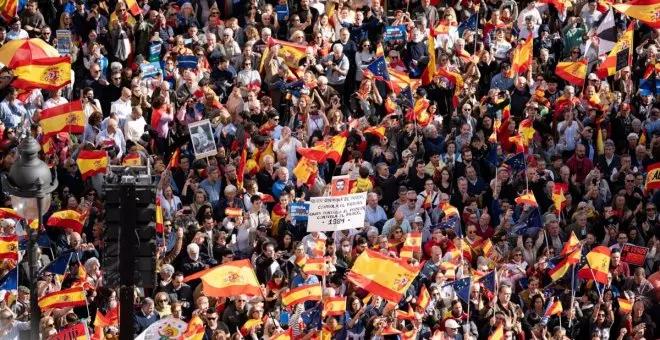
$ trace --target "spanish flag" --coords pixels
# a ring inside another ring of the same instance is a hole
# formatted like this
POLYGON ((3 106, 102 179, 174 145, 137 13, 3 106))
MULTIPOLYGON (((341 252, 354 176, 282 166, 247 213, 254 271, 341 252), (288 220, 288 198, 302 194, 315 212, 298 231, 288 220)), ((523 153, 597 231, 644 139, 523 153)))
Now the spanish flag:
POLYGON ((83 225, 88 215, 81 214, 74 210, 61 210, 63 211, 58 211, 52 214, 47 221, 47 226, 52 227, 69 228, 76 232, 81 233, 82 231, 83 225))
POLYGON ((319 237, 314 241, 314 247, 312 250, 313 255, 316 256, 322 257, 325 255, 326 251, 326 240, 319 237))
POLYGON ((102 150, 91 151, 87 150, 81 150, 76 161, 82 176, 83 181, 88 178, 97 174, 103 174, 107 172, 108 159, 107 152, 102 150))
POLYGON ((528 204, 535 207, 538 207, 538 204, 532 191, 528 191, 528 192, 516 198, 515 201, 516 204, 528 204))
POLYGON ((38 88, 44 90, 54 91, 63 87, 71 82, 71 62, 70 57, 59 57, 35 59, 28 59, 17 62, 14 71, 14 75, 18 78, 12 82, 12 86, 23 89, 27 89, 38 88))
POLYGON ((173 154, 172 155, 168 163, 167 169, 170 170, 170 169, 178 167, 179 165, 180 154, 181 152, 180 148, 177 148, 173 154))
POLYGON ((309 275, 315 275, 322 276, 326 275, 326 269, 325 260, 322 256, 318 258, 309 258, 306 262, 303 267, 303 272, 309 275))
POLYGON ((534 129, 532 120, 528 119, 525 119, 520 122, 519 129, 519 133, 524 139, 524 141, 525 145, 529 145, 531 141, 534 137, 536 130, 534 129))
POLYGON ((184 282, 200 278, 203 283, 203 291, 207 296, 222 297, 227 297, 244 294, 251 296, 261 296, 262 292, 251 262, 247 259, 224 263, 209 269, 198 272, 185 278, 184 282))
POLYGON ((496 328, 492 334, 488 337, 488 340, 500 340, 504 339, 503 322, 500 322, 500 323, 496 328))
POLYGON ((141 10, 137 2, 137 0, 125 0, 129 11, 130 11, 133 16, 138 16, 141 14, 141 10))
POLYGON ((416 304, 423 309, 426 310, 426 309, 430 303, 431 299, 430 295, 427 290, 426 285, 422 285, 422 287, 417 298, 416 304))
POLYGON ((339 316, 343 315, 346 310, 346 297, 338 296, 340 297, 328 297, 324 299, 323 310, 323 316, 339 316))
POLYGON ((237 185, 238 189, 242 189, 244 186, 244 182, 246 166, 247 158, 247 145, 242 148, 241 154, 237 168, 237 185))
POLYGON ((262 168, 263 167, 264 157, 268 155, 269 155, 275 159, 275 155, 273 149, 273 141, 270 141, 266 146, 256 150, 254 154, 252 160, 257 163, 255 164, 258 166, 257 171, 258 172, 260 168, 262 168))
POLYGON ((111 326, 115 326, 119 324, 119 309, 120 308, 116 307, 111 310, 109 310, 107 314, 103 315, 99 309, 97 309, 96 316, 94 322, 94 326, 106 327, 111 326))
POLYGON ((229 207, 225 209, 225 215, 228 217, 233 218, 242 216, 243 212, 244 211, 240 208, 237 208, 229 207))
POLYGON ((412 259, 414 252, 421 252, 421 239, 422 241, 421 233, 417 232, 413 232, 408 234, 401 249, 399 256, 403 259, 412 259))
POLYGON ((586 265, 578 271, 578 278, 591 279, 603 284, 607 284, 607 277, 609 270, 611 251, 608 247, 602 246, 597 246, 586 255, 587 261, 586 265))
POLYGON ((18 11, 19 1, 17 0, 0 0, 0 16, 8 23, 17 15, 18 11))
POLYGON ((651 27, 656 29, 660 29, 660 3, 656 0, 632 0, 624 3, 614 4, 613 7, 620 12, 626 15, 639 20, 651 27))
POLYGON ((133 154, 126 155, 122 161, 122 165, 125 166, 140 166, 141 164, 141 158, 139 154, 140 153, 131 153, 133 154))
POLYGON ((647 172, 645 186, 645 191, 648 192, 648 191, 660 188, 660 163, 655 163, 647 167, 647 172))
POLYGON ((560 77, 573 85, 582 86, 584 85, 584 81, 586 77, 587 71, 588 60, 586 58, 579 61, 573 62, 559 62, 556 67, 555 71, 556 75, 560 77))
POLYGON ((42 111, 40 117, 39 125, 42 127, 43 135, 48 138, 55 135, 60 132, 68 132, 76 134, 80 134, 84 132, 85 125, 86 125, 84 113, 82 107, 81 101, 78 100, 73 102, 63 104, 42 111))
POLYGON ((569 263, 576 264, 580 262, 581 254, 579 250, 579 241, 574 232, 571 232, 568 242, 565 244, 560 256, 569 255, 569 263))
POLYGON ((198 315, 194 315, 189 322, 185 331, 182 335, 180 339, 193 340, 202 340, 204 336, 205 332, 205 327, 203 322, 198 315))
POLYGON ((286 330, 282 332, 277 334, 270 337, 271 340, 289 340, 293 339, 293 328, 291 327, 286 330))
POLYGON ((163 216, 161 200, 161 196, 157 196, 156 201, 155 216, 156 230, 158 234, 163 234, 164 232, 164 220, 163 216))
POLYGON ((303 285, 290 290, 286 293, 282 294, 282 304, 287 307, 291 306, 308 301, 320 301, 322 298, 322 289, 320 283, 315 284, 303 285))
POLYGON ((287 66, 293 69, 298 69, 299 65, 299 61, 306 55, 306 46, 292 43, 280 40, 270 38, 268 45, 270 47, 276 45, 280 45, 278 56, 282 58, 287 66))
POLYGON ((490 239, 486 239, 483 243, 482 246, 482 250, 485 256, 488 257, 489 257, 493 250, 493 245, 490 239))
POLYGON ((356 259, 352 268, 348 274, 347 279, 357 286, 367 291, 391 301, 399 301, 405 292, 419 273, 420 268, 409 265, 406 260, 392 258, 366 248, 356 259))
POLYGON ((533 36, 531 32, 523 44, 517 45, 513 53, 512 62, 511 67, 512 71, 519 75, 524 74, 529 68, 531 64, 532 59, 533 43, 533 36))
POLYGON ((331 159, 337 164, 338 164, 344 151, 348 135, 348 131, 343 131, 343 132, 328 139, 317 142, 312 148, 300 148, 295 150, 303 156, 323 164, 327 159, 331 159))
POLYGON ((457 208, 448 203, 445 203, 442 208, 442 209, 444 212, 446 217, 457 216, 459 215, 459 212, 457 208))
POLYGON ((387 69, 390 76, 390 81, 387 83, 392 90, 398 95, 400 94, 402 90, 409 86, 410 86, 412 91, 412 83, 410 78, 408 74, 404 71, 399 71, 388 67, 387 69))
POLYGON ((400 334, 401 340, 413 340, 417 339, 418 331, 413 325, 413 329, 404 332, 400 334))
POLYGON ((303 268, 305 265, 307 261, 307 255, 303 255, 299 257, 296 257, 294 260, 294 262, 298 267, 303 268))
POLYGON ((0 259, 10 259, 14 261, 18 259, 18 237, 19 236, 15 235, 0 237, 0 259))
POLYGON ((14 210, 15 209, 9 208, 0 208, 0 219, 7 219, 22 220, 25 219, 14 210))
POLYGON ((554 183, 552 198, 554 203, 554 206, 557 212, 557 215, 559 215, 566 205, 566 198, 564 194, 568 191, 568 186, 564 183, 554 183))
POLYGON ((241 335, 243 336, 247 336, 251 328, 258 326, 263 324, 263 321, 260 319, 248 319, 243 325, 240 330, 241 335))
POLYGON ((306 184, 311 187, 314 183, 316 179, 316 175, 318 174, 318 169, 317 162, 313 160, 303 156, 299 160, 292 172, 296 179, 301 182, 306 184))
POLYGON ((546 317, 558 314, 562 312, 563 310, 562 306, 561 301, 557 299, 558 300, 552 301, 550 301, 544 315, 546 317))
POLYGON ((58 291, 48 294, 44 296, 38 300, 38 304, 42 311, 49 309, 82 306, 86 305, 86 300, 85 293, 83 287, 80 286, 78 287, 58 291))
POLYGON ((379 125, 375 127, 371 127, 364 129, 363 134, 371 134, 379 138, 380 139, 384 137, 385 135, 386 129, 383 125, 379 125))
POLYGON ((430 30, 428 35, 427 46, 428 51, 429 61, 426 68, 421 75, 421 79, 422 85, 426 85, 431 84, 436 73, 437 67, 435 61, 436 61, 435 46, 435 37, 434 39, 435 34, 434 30, 430 30))
POLYGON ((41 148, 44 154, 45 155, 49 155, 54 153, 55 151, 53 145, 52 139, 51 137, 42 135, 40 142, 41 148))
POLYGON ((415 313, 412 309, 412 307, 410 303, 408 306, 408 311, 396 310, 396 318, 399 320, 404 320, 413 321, 415 317, 415 313))
POLYGON ((436 76, 446 77, 450 83, 454 85, 454 95, 452 100, 453 108, 457 107, 459 100, 459 96, 462 89, 463 89, 464 83, 463 77, 460 73, 449 71, 441 67, 437 71, 436 76))
POLYGON ((598 67, 596 71, 599 78, 605 78, 615 74, 617 70, 617 55, 621 52, 628 48, 628 65, 632 64, 633 48, 633 41, 634 21, 632 21, 624 33, 619 39, 607 57, 598 67))
POLYGON ((633 304, 630 300, 622 298, 618 298, 619 310, 622 314, 627 314, 632 312, 632 308, 633 304))
POLYGON ((415 102, 414 107, 410 109, 409 114, 406 115, 406 120, 412 121, 416 121, 419 126, 424 127, 430 124, 434 116, 428 112, 428 107, 430 106, 430 102, 426 99, 420 99, 415 102))

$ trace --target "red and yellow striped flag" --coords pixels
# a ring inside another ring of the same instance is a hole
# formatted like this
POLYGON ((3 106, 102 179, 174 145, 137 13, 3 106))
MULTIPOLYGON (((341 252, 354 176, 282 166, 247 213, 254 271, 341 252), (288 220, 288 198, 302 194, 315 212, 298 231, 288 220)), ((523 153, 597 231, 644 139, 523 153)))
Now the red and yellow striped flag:
POLYGON ((426 285, 422 285, 422 287, 419 294, 417 298, 417 305, 421 307, 422 309, 426 310, 426 309, 430 303, 431 299, 430 295, 427 290, 426 285))
POLYGON ((459 214, 459 212, 457 208, 448 203, 444 203, 443 207, 441 208, 445 214, 446 217, 458 216, 459 214))
POLYGON ((93 151, 85 150, 81 150, 76 161, 82 176, 83 181, 88 178, 97 174, 103 174, 107 172, 108 159, 107 152, 102 150, 93 151))
POLYGON ((326 267, 325 260, 322 256, 318 258, 309 258, 305 263, 302 270, 305 273, 309 275, 315 275, 322 276, 326 275, 326 267))
POLYGON ((561 256, 568 255, 568 262, 571 264, 576 264, 580 262, 581 257, 581 253, 579 247, 579 241, 576 236, 572 231, 568 241, 564 246, 561 253, 561 256))
POLYGON ((500 340, 504 339, 504 335, 503 324, 502 321, 496 328, 492 334, 488 337, 488 340, 500 340))
POLYGON ((529 68, 531 64, 532 59, 533 43, 533 36, 531 32, 523 44, 517 45, 513 53, 511 67, 512 71, 519 75, 524 74, 529 68))
POLYGON ((626 314, 631 313, 632 311, 633 304, 630 300, 622 298, 618 298, 619 310, 621 313, 626 314))
POLYGON ((602 246, 598 246, 591 250, 586 256, 588 264, 587 264, 578 271, 578 278, 591 279, 603 284, 607 284, 607 277, 609 272, 611 251, 608 247, 602 246))
POLYGON ((319 237, 314 241, 314 247, 312 250, 313 255, 316 256, 322 257, 325 255, 326 251, 326 239, 321 239, 323 238, 319 237))
POLYGON ((180 148, 177 148, 173 154, 172 155, 168 163, 167 169, 169 170, 170 169, 175 168, 179 166, 179 162, 181 150, 180 148))
POLYGON ((554 205, 558 216, 566 205, 566 198, 564 194, 568 192, 568 186, 564 183, 554 183, 554 185, 552 197, 554 205))
POLYGON ((329 297, 325 298, 323 308, 323 316, 339 316, 343 315, 346 310, 346 297, 339 296, 341 297, 329 297))
POLYGON ((39 125, 42 127, 43 135, 49 138, 60 132, 67 132, 77 134, 83 133, 86 123, 81 101, 77 100, 72 102, 56 106, 42 111, 40 117, 39 125))
POLYGON ((406 320, 410 321, 414 320, 415 316, 415 314, 412 308, 411 304, 408 304, 408 310, 407 312, 402 310, 396 310, 396 318, 399 320, 406 320))
POLYGON ((291 327, 286 330, 280 333, 274 335, 269 338, 272 340, 289 340, 293 339, 293 328, 291 327))
POLYGON ((655 163, 647 167, 647 172, 645 184, 645 191, 648 192, 648 191, 660 188, 660 163, 655 163))
POLYGON ((7 219, 22 220, 25 219, 14 210, 15 209, 9 208, 0 208, 0 219, 7 219))
POLYGON ((140 166, 141 164, 141 158, 139 154, 140 153, 131 153, 133 154, 126 155, 122 161, 122 165, 125 166, 140 166))
POLYGON ((421 233, 417 232, 413 232, 408 234, 401 249, 399 256, 403 259, 413 259, 413 252, 421 252, 421 239, 422 241, 421 233))
POLYGON ((435 61, 436 61, 435 44, 435 34, 434 30, 430 30, 428 35, 427 46, 428 51, 429 61, 426 68, 421 75, 421 79, 422 85, 426 85, 431 84, 436 73, 437 67, 435 61))
POLYGON ((620 12, 626 15, 639 20, 651 27, 656 29, 660 29, 660 3, 656 0, 633 0, 613 5, 614 8, 620 12))
POLYGON ((320 301, 322 298, 322 289, 320 283, 316 283, 318 284, 303 285, 290 290, 286 293, 282 294, 282 304, 287 307, 308 301, 320 301))
POLYGON ((558 314, 562 312, 563 310, 562 305, 560 300, 550 301, 544 316, 550 316, 558 314))
POLYGON ((60 57, 33 59, 28 59, 17 62, 14 70, 14 74, 17 78, 12 82, 12 86, 23 89, 29 89, 36 88, 53 91, 63 87, 71 82, 71 59, 68 57, 60 57))
POLYGON ((125 0, 129 11, 130 11, 133 16, 139 16, 141 12, 141 10, 137 2, 137 0, 125 0))
POLYGON ((194 315, 189 322, 185 331, 182 335, 180 339, 193 340, 202 340, 204 336, 205 332, 205 328, 204 323, 198 315, 194 315))
POLYGON ((582 86, 586 78, 588 61, 586 58, 579 61, 573 62, 559 62, 556 67, 555 71, 556 75, 560 77, 573 85, 582 86))
POLYGON ((365 129, 364 128, 363 134, 372 134, 380 139, 384 137, 385 135, 386 129, 383 125, 379 125, 374 127, 369 127, 365 129))
POLYGON ((528 192, 523 194, 515 199, 515 203, 518 204, 528 204, 532 206, 538 207, 538 204, 532 191, 528 191, 528 192))
POLYGON ((184 278, 184 282, 188 282, 195 279, 201 278, 203 285, 203 292, 208 296, 223 297, 227 297, 244 294, 251 296, 261 296, 262 292, 251 262, 247 259, 224 263, 209 269, 198 272, 184 278))
POLYGON ((15 235, 0 237, 0 259, 9 259, 14 261, 18 259, 18 237, 19 236, 15 235))
POLYGON ((156 201, 155 216, 156 230, 158 234, 163 234, 164 232, 164 220, 163 216, 161 200, 161 196, 157 196, 156 201))
POLYGON ((244 211, 240 208, 229 207, 225 209, 225 215, 228 217, 233 217, 233 218, 242 216, 243 212, 244 211))
POLYGON ((269 47, 276 45, 280 46, 278 53, 278 56, 282 58, 287 66, 288 66, 292 69, 297 70, 299 67, 299 61, 305 56, 306 52, 306 46, 292 43, 284 41, 271 38, 268 43, 269 47))
POLYGON ((483 243, 482 246, 482 250, 485 256, 488 257, 490 256, 494 248, 493 249, 493 245, 490 239, 486 239, 483 243))
POLYGON ((88 215, 84 214, 81 214, 74 210, 61 210, 63 211, 58 211, 52 214, 47 221, 46 225, 50 227, 69 228, 78 233, 82 232, 83 225, 88 215))
POLYGON ((264 324, 262 323, 264 322, 260 319, 250 319, 245 322, 243 326, 241 327, 240 332, 242 336, 247 336, 251 328, 264 324))
POLYGON ((410 286, 419 272, 420 268, 409 265, 406 260, 392 258, 371 250, 367 249, 359 255, 348 275, 347 279, 357 286, 367 291, 391 301, 400 301, 403 294, 410 286))
POLYGON ((246 166, 247 158, 247 146, 242 147, 241 156, 236 170, 237 172, 237 185, 238 189, 242 189, 244 186, 244 182, 246 166))
POLYGON ((18 12, 19 0, 0 0, 0 15, 7 23, 11 22, 18 12))
POLYGON ((628 65, 632 64, 633 48, 633 41, 634 21, 632 21, 624 33, 619 39, 604 61, 599 65, 596 71, 599 78, 605 78, 614 75, 617 70, 617 55, 626 49, 628 49, 628 65))
POLYGON ((318 167, 317 162, 313 160, 303 156, 299 160, 295 167, 292 171, 297 180, 310 186, 314 184, 316 177, 318 173, 318 167))
POLYGON ((57 308, 62 308, 71 307, 82 306, 86 305, 86 300, 85 293, 83 287, 79 286, 79 287, 72 288, 64 290, 57 291, 46 295, 39 299, 38 302, 39 307, 43 310, 57 308))

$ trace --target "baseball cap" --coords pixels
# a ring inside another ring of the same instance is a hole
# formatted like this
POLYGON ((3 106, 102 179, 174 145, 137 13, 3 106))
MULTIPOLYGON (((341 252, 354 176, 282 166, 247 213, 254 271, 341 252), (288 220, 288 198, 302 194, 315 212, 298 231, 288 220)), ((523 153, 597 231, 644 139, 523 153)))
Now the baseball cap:
POLYGON ((421 216, 416 216, 414 220, 415 223, 423 223, 423 220, 421 216))
POLYGON ((445 328, 450 329, 458 329, 459 327, 459 325, 456 320, 452 319, 450 319, 445 322, 445 328))

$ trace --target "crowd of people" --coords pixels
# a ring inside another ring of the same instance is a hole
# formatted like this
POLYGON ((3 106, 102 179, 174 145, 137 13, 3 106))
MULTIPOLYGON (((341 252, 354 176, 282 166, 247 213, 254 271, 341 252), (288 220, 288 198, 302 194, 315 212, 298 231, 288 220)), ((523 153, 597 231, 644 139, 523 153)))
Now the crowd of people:
MULTIPOLYGON (((660 194, 647 174, 660 159, 660 85, 660 32, 657 14, 653 23, 637 20, 611 8, 623 0, 523 0, 369 0, 122 1, 112 0, 29 0, 0 26, 0 46, 17 39, 39 38, 71 56, 72 82, 56 91, 15 88, 12 68, 0 69, 0 176, 7 176, 18 155, 15 146, 29 134, 41 140, 40 112, 81 99, 86 124, 82 134, 59 132, 39 156, 50 165, 59 183, 44 219, 61 210, 74 210, 86 217, 81 232, 44 224, 37 291, 29 291, 27 256, 2 260, 1 279, 18 266, 18 288, 5 291, 0 306, 0 339, 19 339, 34 331, 44 339, 84 321, 92 338, 119 338, 119 323, 98 323, 98 318, 118 311, 118 289, 104 282, 104 174, 83 178, 77 160, 81 151, 106 150, 109 164, 150 166, 163 215, 163 233, 157 235, 156 268, 158 281, 153 288, 136 287, 135 308, 133 338, 163 319, 202 320, 205 339, 363 339, 657 339, 660 290, 660 194), (349 193, 367 192, 364 227, 330 232, 308 232, 307 222, 293 217, 290 204, 329 194, 332 176, 348 175, 349 193), (408 239, 419 233, 422 243, 405 261, 420 271, 399 301, 387 301, 346 277, 366 248, 398 260, 408 239), (262 295, 209 296, 200 281, 183 279, 206 269, 248 258, 262 289, 262 295), (297 286, 322 283, 324 297, 346 297, 345 311, 322 318, 320 327, 309 327, 308 312, 324 301, 283 306, 282 296, 297 286), (617 38, 633 27, 631 60, 616 57, 616 72, 604 76, 597 70, 609 54, 599 54, 599 26, 611 10, 617 38), (583 257, 561 278, 553 274, 570 245, 585 256, 601 245, 611 252, 604 283, 574 274, 589 261, 583 257), (87 295, 85 306, 43 309, 39 329, 29 329, 31 294, 41 297, 82 283, 87 295), (558 62, 573 62, 587 58, 587 76, 582 85, 569 83, 555 72, 558 62), (531 62, 522 75, 512 71, 513 52, 530 37, 534 38, 531 62), (337 156, 318 162, 300 151, 331 144, 345 137, 337 156), (305 259, 324 257, 326 276, 310 275, 304 269, 305 259), (65 274, 53 273, 48 263, 73 252, 65 274), (626 245, 646 250, 642 263, 630 264, 626 245), (468 299, 462 298, 452 283, 472 276, 468 299), (188 125, 208 119, 212 130, 190 130, 188 125), (496 287, 478 279, 495 272, 496 287), (371 67, 384 58, 386 72, 371 67), (563 311, 547 313, 560 300, 563 311), (317 252, 318 239, 326 243, 324 253, 317 252), (195 157, 201 148, 214 155, 195 157), (153 73, 144 65, 159 65, 153 73)), ((7 217, 0 221, 1 235, 25 237, 25 222, 7 217)), ((6 208, 12 203, 4 189, 1 200, 6 208)))

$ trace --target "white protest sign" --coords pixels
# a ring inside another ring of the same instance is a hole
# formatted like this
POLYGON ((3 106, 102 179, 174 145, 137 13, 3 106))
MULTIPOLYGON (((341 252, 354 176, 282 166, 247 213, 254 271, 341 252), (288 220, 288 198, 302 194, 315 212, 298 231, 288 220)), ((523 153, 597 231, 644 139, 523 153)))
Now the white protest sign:
POLYGON ((318 231, 333 231, 360 228, 364 226, 367 192, 339 196, 311 197, 310 202, 307 231, 309 232, 318 231))

